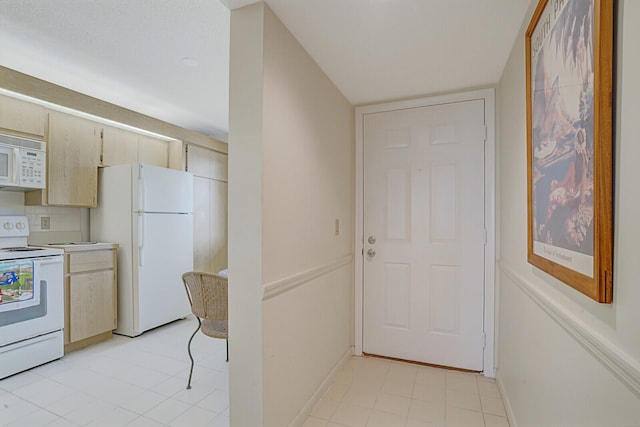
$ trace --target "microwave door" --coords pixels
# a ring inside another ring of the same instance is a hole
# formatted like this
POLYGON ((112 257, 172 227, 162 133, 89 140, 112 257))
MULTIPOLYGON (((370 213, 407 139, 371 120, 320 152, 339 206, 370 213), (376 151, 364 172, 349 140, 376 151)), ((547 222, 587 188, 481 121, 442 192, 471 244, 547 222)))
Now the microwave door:
POLYGON ((18 171, 17 166, 19 163, 19 151, 14 148, 4 147, 0 146, 0 184, 9 185, 16 184, 18 171))

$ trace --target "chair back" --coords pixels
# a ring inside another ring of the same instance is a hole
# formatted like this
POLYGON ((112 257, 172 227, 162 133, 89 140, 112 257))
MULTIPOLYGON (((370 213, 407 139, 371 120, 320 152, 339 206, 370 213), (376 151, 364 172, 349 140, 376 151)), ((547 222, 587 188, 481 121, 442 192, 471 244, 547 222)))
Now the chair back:
POLYGON ((183 274, 182 278, 191 307, 192 313, 196 316, 202 319, 217 320, 228 320, 228 278, 224 276, 211 273, 191 271, 183 274))

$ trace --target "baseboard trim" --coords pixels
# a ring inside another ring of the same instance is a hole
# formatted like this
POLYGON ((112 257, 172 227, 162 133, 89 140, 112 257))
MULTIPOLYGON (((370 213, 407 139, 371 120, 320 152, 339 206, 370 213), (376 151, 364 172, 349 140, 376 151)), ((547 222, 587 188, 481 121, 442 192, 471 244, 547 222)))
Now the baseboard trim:
POLYGON ((509 427, 517 427, 517 424, 511 403, 508 397, 508 395, 505 389, 504 384, 500 375, 499 369, 497 369, 496 374, 496 383, 498 387, 499 391, 505 410, 509 424, 509 427))
POLYGON ((278 280, 265 285, 263 293, 263 301, 291 290, 314 279, 336 270, 352 262, 353 256, 350 254, 306 271, 278 280))
POLYGON ((640 399, 640 363, 614 344, 569 312, 562 306, 540 291, 535 285, 525 278, 506 262, 501 260, 497 263, 501 271, 507 276, 547 314, 598 360, 615 376, 631 390, 640 399))
POLYGON ((306 420, 311 413, 314 406, 323 396, 333 382, 336 376, 352 356, 353 354, 353 348, 349 347, 338 362, 319 386, 311 397, 303 407, 296 417, 291 422, 288 427, 299 427, 303 426, 306 420))

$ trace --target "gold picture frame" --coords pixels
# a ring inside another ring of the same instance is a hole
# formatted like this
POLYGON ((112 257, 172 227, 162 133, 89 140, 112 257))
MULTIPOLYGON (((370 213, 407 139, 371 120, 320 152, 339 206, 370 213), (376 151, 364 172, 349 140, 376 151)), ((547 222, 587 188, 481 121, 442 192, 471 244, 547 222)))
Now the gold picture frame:
POLYGON ((613 0, 540 0, 526 32, 527 169, 528 175, 528 262, 598 302, 611 304, 613 283, 613 138, 613 0))

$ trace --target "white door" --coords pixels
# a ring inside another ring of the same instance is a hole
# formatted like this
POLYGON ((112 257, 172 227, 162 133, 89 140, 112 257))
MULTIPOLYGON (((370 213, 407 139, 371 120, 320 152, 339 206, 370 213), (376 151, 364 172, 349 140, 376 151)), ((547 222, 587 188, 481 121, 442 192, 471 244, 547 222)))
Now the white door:
POLYGON ((474 100, 364 115, 364 298, 363 349, 366 353, 479 371, 483 370, 484 250, 484 145, 485 141, 484 100, 474 100))

